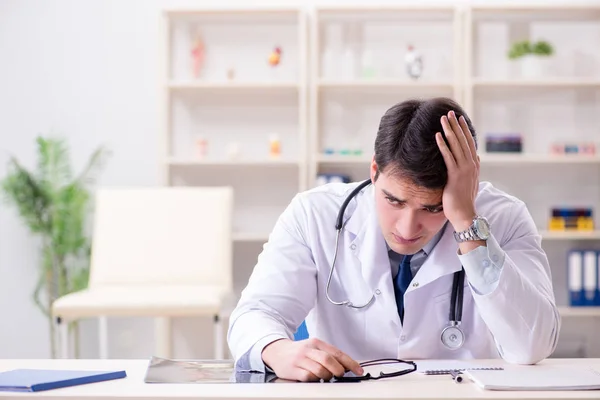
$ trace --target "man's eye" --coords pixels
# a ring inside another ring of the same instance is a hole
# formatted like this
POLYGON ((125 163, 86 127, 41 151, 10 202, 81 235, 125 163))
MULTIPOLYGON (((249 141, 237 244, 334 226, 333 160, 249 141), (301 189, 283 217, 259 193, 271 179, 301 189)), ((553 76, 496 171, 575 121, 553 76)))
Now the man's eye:
POLYGON ((443 208, 439 207, 440 208, 426 208, 426 212, 427 211, 431 213, 439 213, 443 211, 443 208))
POLYGON ((399 204, 398 200, 393 198, 389 197, 386 196, 387 201, 391 204, 395 205, 399 204))

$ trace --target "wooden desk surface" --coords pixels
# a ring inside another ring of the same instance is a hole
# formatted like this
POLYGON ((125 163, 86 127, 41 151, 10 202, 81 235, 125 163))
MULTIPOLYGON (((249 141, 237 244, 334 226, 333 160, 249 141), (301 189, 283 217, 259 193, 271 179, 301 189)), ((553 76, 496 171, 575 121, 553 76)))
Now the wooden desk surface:
MULTIPOLYGON (((482 390, 466 378, 462 383, 455 383, 448 375, 430 376, 416 372, 408 375, 376 381, 367 381, 356 383, 281 383, 261 384, 257 383, 241 384, 147 384, 143 381, 149 360, 0 360, 0 371, 22 368, 55 369, 85 369, 102 370, 123 369, 127 370, 128 378, 34 393, 20 393, 0 392, 0 397, 20 399, 33 398, 72 399, 76 398, 89 399, 191 399, 271 399, 281 400, 300 399, 334 399, 338 400, 357 399, 540 399, 600 399, 600 391, 526 392, 482 390)), ((579 366, 590 366, 600 370, 600 359, 548 359, 539 364, 546 365, 579 366)), ((477 364, 484 364, 492 366, 508 366, 499 360, 487 361, 477 360, 477 364)))

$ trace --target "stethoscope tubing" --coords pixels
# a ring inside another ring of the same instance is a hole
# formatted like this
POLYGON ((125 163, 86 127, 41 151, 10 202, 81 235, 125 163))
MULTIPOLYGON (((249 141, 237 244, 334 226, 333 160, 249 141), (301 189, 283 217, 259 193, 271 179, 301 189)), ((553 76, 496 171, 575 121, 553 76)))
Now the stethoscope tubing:
MULTIPOLYGON (((363 189, 371 184, 371 180, 367 179, 357 186, 346 198, 342 204, 338 213, 335 226, 336 231, 335 250, 326 286, 326 296, 329 302, 335 305, 346 306, 355 309, 361 309, 367 307, 372 304, 375 299, 374 293, 367 303, 359 305, 353 304, 350 300, 340 301, 336 301, 331 298, 329 294, 329 290, 338 254, 339 237, 344 224, 343 218, 346 209, 350 201, 363 189)), ((454 327, 462 333, 459 327, 462 319, 463 299, 465 273, 463 268, 454 273, 451 297, 451 302, 449 314, 450 327, 454 327)), ((450 349, 451 347, 442 340, 443 344, 450 349)))

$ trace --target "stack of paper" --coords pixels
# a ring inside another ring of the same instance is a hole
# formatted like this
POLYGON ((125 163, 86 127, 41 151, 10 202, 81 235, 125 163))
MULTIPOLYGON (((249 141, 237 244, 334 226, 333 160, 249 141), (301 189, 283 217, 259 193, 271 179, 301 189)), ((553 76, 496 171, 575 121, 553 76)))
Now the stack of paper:
POLYGON ((469 377, 480 387, 484 389, 495 390, 534 390, 538 391, 559 390, 596 390, 600 389, 600 372, 590 368, 560 367, 536 365, 532 366, 520 366, 508 367, 501 371, 479 370, 468 370, 464 373, 469 377))

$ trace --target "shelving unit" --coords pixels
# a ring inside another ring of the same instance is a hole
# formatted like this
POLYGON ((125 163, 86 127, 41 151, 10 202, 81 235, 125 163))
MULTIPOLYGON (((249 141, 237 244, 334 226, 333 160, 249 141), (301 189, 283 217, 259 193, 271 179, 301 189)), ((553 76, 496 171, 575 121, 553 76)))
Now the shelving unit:
POLYGON ((600 230, 588 231, 551 231, 540 229, 540 234, 544 240, 593 240, 600 241, 600 230))
POLYGON ((386 8, 354 7, 316 7, 312 23, 311 50, 310 125, 309 178, 308 187, 315 186, 317 174, 330 172, 345 174, 356 180, 368 177, 368 167, 372 154, 372 146, 381 117, 390 106, 409 97, 422 96, 448 96, 458 99, 460 95, 460 59, 458 55, 461 49, 460 18, 458 9, 451 6, 406 5, 386 8), (417 79, 411 79, 405 69, 404 56, 410 44, 423 56, 424 64, 422 75, 417 79), (349 146, 349 150, 360 153, 355 156, 339 155, 342 146, 349 146), (325 155, 325 150, 331 148, 338 155, 325 155))
POLYGON ((480 162, 484 165, 490 165, 505 166, 508 164, 570 164, 596 164, 600 166, 600 155, 558 155, 535 153, 529 154, 525 153, 521 154, 517 153, 487 153, 483 152, 480 156, 480 162))
POLYGON ((242 82, 238 83, 212 82, 172 82, 168 84, 170 90, 175 91, 198 90, 227 91, 246 91, 250 90, 259 91, 298 91, 299 87, 296 83, 278 82, 242 82))
POLYGON ((559 311, 562 317, 600 317, 600 307, 559 307, 559 311))
MULTIPOLYGON (((233 185, 235 190, 234 266, 238 288, 244 286, 277 217, 297 192, 314 187, 319 173, 345 174, 353 180, 367 179, 379 120, 389 107, 408 98, 446 96, 459 101, 472 118, 478 133, 482 180, 488 180, 501 189, 525 201, 540 232, 549 258, 559 304, 566 304, 565 252, 572 246, 600 249, 600 232, 558 232, 546 230, 550 209, 554 206, 594 206, 596 228, 600 230, 600 28, 600 6, 571 4, 455 5, 425 5, 418 3, 385 7, 368 6, 317 7, 308 14, 301 8, 276 8, 168 10, 164 13, 164 53, 160 85, 163 98, 161 128, 161 166, 165 185, 233 185), (539 74, 525 75, 519 62, 508 60, 507 53, 513 41, 546 39, 556 47, 552 65, 542 65, 539 74), (484 147, 487 134, 519 132, 525 137, 523 154, 487 153, 484 147), (570 140, 595 141, 599 154, 588 156, 548 154, 551 142, 570 140), (189 62, 193 36, 198 27, 206 42, 206 74, 193 79, 189 62), (424 68, 420 79, 410 79, 406 71, 404 59, 409 43, 423 56, 424 68), (274 160, 268 156, 268 138, 275 132, 281 138, 282 156, 274 160), (268 53, 279 44, 283 49, 281 68, 273 69, 267 66, 268 53), (208 153, 199 158, 195 142, 200 137, 208 139, 208 153), (242 155, 233 159, 227 155, 232 141, 239 142, 242 155), (227 70, 235 67, 235 78, 228 79, 227 70)), ((562 316, 586 318, 600 316, 597 308, 560 307, 562 316)))
POLYGON ((246 282, 261 248, 277 218, 294 195, 307 187, 307 64, 307 22, 305 11, 296 7, 262 8, 166 10, 163 14, 163 69, 161 73, 161 90, 163 94, 162 157, 163 184, 173 186, 197 186, 229 185, 234 187, 234 285, 239 289, 246 282), (192 52, 198 44, 203 46, 204 59, 198 74, 193 71, 194 56, 192 52), (280 141, 281 155, 273 157, 270 153, 270 141, 273 135, 280 141), (281 50, 279 66, 271 66, 268 61, 277 46, 281 50), (199 148, 199 139, 205 140, 205 147, 199 148))
MULTIPOLYGON (((583 141, 595 142, 600 151, 600 27, 600 6, 564 3, 551 5, 474 5, 465 9, 465 47, 464 104, 478 129, 481 163, 481 178, 525 201, 542 237, 542 244, 550 263, 555 294, 561 316, 569 319, 568 325, 595 323, 600 316, 600 307, 569 307, 566 263, 568 251, 573 248, 600 249, 600 231, 585 232, 573 231, 550 231, 546 229, 552 206, 593 207, 596 230, 600 227, 600 155, 554 155, 549 153, 553 142, 583 141), (527 73, 526 62, 508 59, 507 54, 512 43, 525 39, 533 41, 545 40, 553 45, 555 52, 551 61, 541 62, 536 74, 527 73), (523 138, 523 154, 485 153, 485 141, 487 134, 520 133, 523 138), (582 40, 571 40, 578 36, 582 40)), ((579 343, 594 343, 593 333, 582 329, 573 340, 579 343)))

